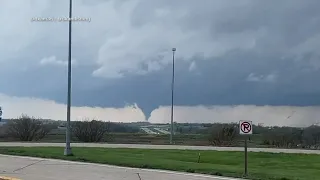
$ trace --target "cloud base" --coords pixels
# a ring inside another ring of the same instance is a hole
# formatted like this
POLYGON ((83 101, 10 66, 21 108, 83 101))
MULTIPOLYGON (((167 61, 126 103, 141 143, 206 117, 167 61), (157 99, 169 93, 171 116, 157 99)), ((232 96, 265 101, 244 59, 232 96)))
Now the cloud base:
MULTIPOLYGON (((227 106, 207 106, 200 105, 196 106, 174 106, 174 121, 180 123, 224 123, 237 122, 240 120, 250 120, 257 124, 261 124, 262 123, 267 126, 296 126, 303 127, 318 123, 317 118, 320 107, 318 106, 301 107, 297 106, 261 106, 249 105, 227 106)), ((147 121, 151 123, 169 123, 170 119, 171 107, 167 106, 161 106, 151 112, 151 116, 147 119, 144 113, 136 103, 132 105, 127 105, 123 108, 99 107, 72 107, 71 112, 71 116, 72 120, 83 120, 86 118, 115 122, 138 122, 147 121)), ((66 105, 57 103, 54 101, 42 99, 10 96, 4 94, 0 94, 0 100, 3 111, 3 118, 14 118, 24 114, 32 116, 55 120, 66 120, 66 105)))

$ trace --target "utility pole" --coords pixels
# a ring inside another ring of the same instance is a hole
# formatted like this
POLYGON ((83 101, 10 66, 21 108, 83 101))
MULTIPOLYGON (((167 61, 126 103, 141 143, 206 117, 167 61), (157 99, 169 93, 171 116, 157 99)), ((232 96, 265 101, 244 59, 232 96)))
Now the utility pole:
POLYGON ((171 93, 171 126, 170 131, 171 129, 170 134, 170 144, 173 144, 173 135, 174 131, 173 118, 174 102, 174 83, 175 67, 175 54, 176 48, 172 48, 172 76, 171 93))
POLYGON ((0 121, 2 121, 2 117, 3 111, 1 105, 0 107, 0 121))
POLYGON ((72 22, 71 17, 72 19, 72 0, 70 0, 69 11, 69 33, 68 52, 68 85, 67 104, 67 116, 66 135, 66 146, 64 151, 64 155, 68 156, 72 155, 71 144, 70 146, 71 132, 70 122, 71 110, 71 68, 72 70, 71 65, 72 65, 71 60, 71 38, 72 22))

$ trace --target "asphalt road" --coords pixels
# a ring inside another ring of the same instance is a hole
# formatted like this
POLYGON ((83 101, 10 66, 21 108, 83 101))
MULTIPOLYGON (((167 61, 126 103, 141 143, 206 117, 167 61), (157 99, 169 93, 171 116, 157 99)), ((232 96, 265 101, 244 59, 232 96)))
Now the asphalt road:
MULTIPOLYGON (((242 147, 223 147, 201 146, 191 146, 169 145, 156 145, 134 144, 108 144, 102 143, 104 144, 94 143, 72 143, 71 146, 74 147, 94 147, 115 148, 133 148, 154 149, 174 149, 195 150, 206 150, 227 151, 242 151, 245 149, 242 147)), ((320 150, 311 150, 289 149, 284 149, 262 148, 248 148, 249 153, 250 152, 261 152, 282 153, 292 153, 313 154, 320 154, 320 150)), ((7 142, 2 142, 1 141, 0 146, 14 146, 33 147, 46 146, 63 147, 66 145, 63 143, 27 143, 7 142)))
POLYGON ((0 155, 0 177, 15 178, 14 180, 90 180, 160 180, 229 180, 238 180, 232 178, 218 177, 195 174, 171 172, 172 171, 150 170, 133 168, 129 168, 106 165, 86 163, 74 162, 59 160, 25 157, 10 156, 4 155, 0 155))

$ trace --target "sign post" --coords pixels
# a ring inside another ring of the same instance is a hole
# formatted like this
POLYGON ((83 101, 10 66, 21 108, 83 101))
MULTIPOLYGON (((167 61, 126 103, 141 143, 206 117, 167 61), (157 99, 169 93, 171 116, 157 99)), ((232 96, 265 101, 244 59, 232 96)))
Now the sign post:
MULTIPOLYGON (((240 135, 247 135, 251 135, 253 130, 252 121, 250 121, 240 120, 239 123, 239 131, 240 135)), ((248 174, 248 161, 247 144, 247 136, 245 138, 244 150, 245 152, 245 170, 244 175, 247 176, 248 174)))

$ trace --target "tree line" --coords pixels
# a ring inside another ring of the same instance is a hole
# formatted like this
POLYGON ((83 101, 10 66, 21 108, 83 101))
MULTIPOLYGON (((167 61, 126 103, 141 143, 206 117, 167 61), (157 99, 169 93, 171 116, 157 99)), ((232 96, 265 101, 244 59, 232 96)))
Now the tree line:
MULTIPOLYGON (((39 118, 31 117, 26 115, 22 115, 21 117, 14 119, 9 120, 7 124, 3 125, 0 130, 0 138, 4 138, 8 140, 31 141, 38 141, 46 137, 51 131, 55 129, 59 126, 59 122, 49 121, 45 121, 39 118)), ((72 134, 72 138, 78 141, 85 142, 98 142, 105 141, 104 137, 107 133, 114 132, 118 132, 135 133, 140 131, 139 127, 134 127, 126 125, 127 124, 117 123, 105 122, 98 120, 89 120, 87 119, 83 121, 72 121, 70 127, 72 134)))
MULTIPOLYGON (((312 126, 305 128, 283 127, 269 127, 253 126, 253 135, 249 136, 249 142, 250 142, 256 145, 260 145, 268 147, 283 148, 295 148, 320 149, 320 127, 316 126, 312 126)), ((46 137, 50 132, 58 127, 58 122, 52 121, 48 122, 38 118, 30 117, 26 115, 22 115, 21 117, 9 120, 7 124, 1 127, 0 132, 0 138, 3 138, 22 141, 38 141, 46 137)), ((124 123, 117 123, 105 122, 97 120, 87 120, 85 121, 72 121, 71 126, 72 138, 77 141, 84 142, 103 142, 107 141, 108 134, 114 132, 136 133, 140 132, 139 126, 130 126, 124 123)), ((243 141, 244 136, 239 135, 239 127, 237 123, 223 124, 215 123, 217 124, 206 124, 201 128, 197 129, 201 125, 192 125, 188 126, 184 125, 184 128, 188 131, 197 133, 201 136, 205 134, 208 138, 209 143, 214 146, 236 146, 243 141)), ((175 124, 177 128, 179 124, 175 124)))
MULTIPOLYGON (((253 126, 253 135, 248 136, 249 141, 253 141, 252 138, 255 138, 260 144, 268 147, 281 148, 295 148, 316 149, 320 149, 320 127, 315 125, 304 128, 286 127, 267 127, 253 126)), ((212 145, 219 146, 233 146, 239 143, 239 141, 243 140, 244 136, 239 135, 239 128, 238 124, 217 124, 211 126, 211 133, 209 139, 212 145)))

